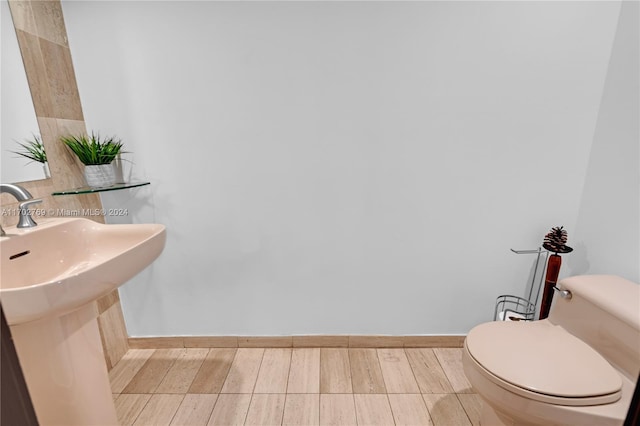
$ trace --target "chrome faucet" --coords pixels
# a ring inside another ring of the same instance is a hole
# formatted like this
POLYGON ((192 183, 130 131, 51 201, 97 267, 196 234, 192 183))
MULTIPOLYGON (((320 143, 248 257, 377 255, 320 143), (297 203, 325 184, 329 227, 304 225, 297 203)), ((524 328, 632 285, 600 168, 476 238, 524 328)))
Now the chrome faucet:
MULTIPOLYGON (((37 224, 32 218, 29 210, 29 206, 34 204, 41 203, 43 199, 33 199, 33 196, 24 188, 15 184, 0 184, 0 193, 8 193, 15 197, 18 202, 19 200, 19 220, 17 228, 29 228, 37 226, 37 224)), ((0 233, 3 237, 5 234, 4 229, 0 233)))

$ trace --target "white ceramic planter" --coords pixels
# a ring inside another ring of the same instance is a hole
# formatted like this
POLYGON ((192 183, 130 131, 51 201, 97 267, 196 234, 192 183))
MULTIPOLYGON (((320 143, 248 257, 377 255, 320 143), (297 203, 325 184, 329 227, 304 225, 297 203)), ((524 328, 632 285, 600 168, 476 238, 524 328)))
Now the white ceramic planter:
POLYGON ((116 177, 114 168, 112 164, 105 164, 101 165, 89 165, 85 166, 84 172, 87 183, 90 187, 105 187, 113 185, 116 183, 116 177))
POLYGON ((121 154, 118 154, 112 163, 112 164, 114 168, 115 175, 115 179, 116 183, 122 184, 125 183, 124 176, 123 162, 122 161, 121 154))

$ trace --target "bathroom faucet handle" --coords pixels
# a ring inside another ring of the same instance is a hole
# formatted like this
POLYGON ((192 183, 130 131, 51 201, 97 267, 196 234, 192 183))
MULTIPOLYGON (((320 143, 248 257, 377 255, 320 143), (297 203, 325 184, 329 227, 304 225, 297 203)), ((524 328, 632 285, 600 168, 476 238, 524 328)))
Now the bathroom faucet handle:
POLYGON ((38 224, 33 220, 29 211, 29 207, 34 204, 42 203, 43 199, 30 199, 19 203, 19 222, 16 228, 28 228, 33 227, 38 224))
POLYGON ((30 205, 42 203, 44 201, 41 199, 31 199, 29 200, 24 201, 20 203, 19 204, 19 208, 22 209, 28 209, 30 205))

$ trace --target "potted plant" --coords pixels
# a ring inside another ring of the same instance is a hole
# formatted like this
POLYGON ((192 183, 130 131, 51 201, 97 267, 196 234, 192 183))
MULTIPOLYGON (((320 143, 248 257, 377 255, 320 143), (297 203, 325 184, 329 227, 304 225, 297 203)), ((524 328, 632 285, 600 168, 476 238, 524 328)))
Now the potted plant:
POLYGON ((122 145, 121 140, 111 137, 101 139, 99 135, 92 132, 90 137, 86 135, 61 137, 61 141, 71 149, 85 166, 84 174, 88 185, 92 187, 101 187, 110 186, 116 183, 115 171, 112 164, 111 164, 121 151, 122 145))
POLYGON ((24 143, 19 142, 15 142, 22 147, 22 151, 10 151, 13 153, 17 154, 30 160, 34 162, 42 163, 46 179, 47 178, 51 178, 50 173, 48 165, 46 153, 42 142, 40 137, 34 134, 32 140, 26 138, 24 143))

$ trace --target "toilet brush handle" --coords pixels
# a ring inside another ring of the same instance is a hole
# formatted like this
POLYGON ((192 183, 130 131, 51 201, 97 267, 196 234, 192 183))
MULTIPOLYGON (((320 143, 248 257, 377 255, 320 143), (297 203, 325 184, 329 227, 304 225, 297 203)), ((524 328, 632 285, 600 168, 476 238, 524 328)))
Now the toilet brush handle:
POLYGON ((544 291, 540 309, 539 319, 544 319, 548 317, 553 298, 554 288, 557 281, 562 261, 560 256, 557 254, 551 254, 549 257, 545 279, 544 291))

